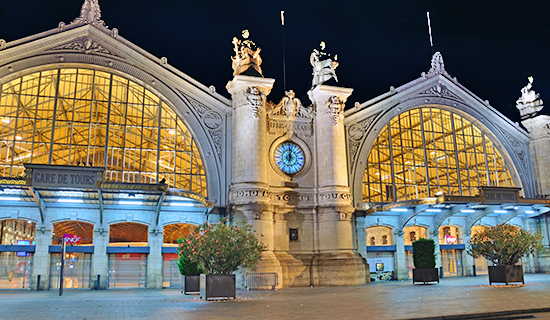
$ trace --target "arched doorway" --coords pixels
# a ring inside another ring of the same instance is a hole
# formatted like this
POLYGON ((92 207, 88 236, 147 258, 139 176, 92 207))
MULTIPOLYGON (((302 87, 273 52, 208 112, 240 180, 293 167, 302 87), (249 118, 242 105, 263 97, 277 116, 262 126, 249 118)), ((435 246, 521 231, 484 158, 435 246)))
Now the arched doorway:
POLYGON ((64 235, 75 235, 82 238, 79 244, 74 244, 66 245, 65 252, 65 259, 63 283, 63 288, 90 288, 92 267, 93 245, 93 234, 94 226, 90 223, 79 221, 63 221, 54 223, 54 232, 50 249, 51 256, 50 259, 50 282, 49 289, 59 288, 60 283, 60 272, 62 261, 62 243, 64 235))
MULTIPOLYGON (((488 267, 490 262, 483 257, 479 257, 474 259, 474 262, 476 275, 488 275, 488 267)), ((471 233, 472 237, 475 234, 486 230, 489 227, 482 225, 476 225, 471 228, 471 233)))
POLYGON ((367 252, 367 261, 369 265, 371 276, 375 281, 386 280, 391 277, 394 270, 394 264, 395 246, 393 246, 392 232, 392 228, 384 226, 374 226, 366 228, 367 252))
POLYGON ((403 228, 404 236, 404 240, 406 257, 406 261, 407 267, 409 274, 409 278, 412 278, 412 270, 414 267, 412 251, 412 243, 417 240, 421 238, 427 239, 427 228, 420 226, 409 226, 403 228))
POLYGON ((454 226, 447 225, 439 228, 439 237, 441 267, 443 268, 443 277, 456 276, 463 276, 463 263, 462 259, 464 248, 460 245, 463 245, 462 237, 460 233, 460 229, 454 226))
POLYGON ((178 224, 172 224, 164 226, 163 231, 163 288, 181 288, 181 276, 177 264, 178 257, 177 244, 178 239, 180 239, 184 236, 190 234, 191 232, 196 226, 189 224, 180 223, 178 224))
POLYGON ((109 238, 109 248, 108 252, 109 256, 108 269, 108 288, 146 288, 147 280, 147 258, 149 250, 148 245, 148 226, 142 224, 130 222, 124 222, 110 225, 109 238))
POLYGON ((0 289, 30 289, 30 281, 32 273, 36 227, 36 223, 26 220, 16 219, 0 220, 0 289))

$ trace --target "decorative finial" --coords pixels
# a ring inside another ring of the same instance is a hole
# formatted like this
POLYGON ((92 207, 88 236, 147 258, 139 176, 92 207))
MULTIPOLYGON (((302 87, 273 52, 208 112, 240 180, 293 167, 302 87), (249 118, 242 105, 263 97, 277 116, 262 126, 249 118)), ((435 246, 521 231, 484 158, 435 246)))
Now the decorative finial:
POLYGON ((442 55, 438 50, 433 56, 431 62, 431 68, 428 73, 429 74, 443 74, 450 77, 450 75, 446 72, 442 55))
POLYGON ((255 43, 249 39, 249 31, 245 29, 242 32, 243 41, 234 37, 232 42, 234 46, 235 56, 231 57, 232 61, 232 67, 234 71, 233 76, 241 74, 253 76, 263 77, 261 68, 260 67, 262 60, 260 56, 261 49, 257 47, 255 43))
POLYGON ((333 78, 338 82, 338 80, 335 71, 339 64, 336 60, 338 59, 336 54, 333 59, 329 53, 324 52, 326 45, 323 40, 320 44, 320 50, 314 49, 310 56, 310 63, 313 68, 313 74, 312 87, 315 87, 333 78))
POLYGON ((536 116, 539 111, 543 108, 543 101, 539 98, 539 94, 532 90, 532 86, 534 79, 531 75, 528 79, 528 84, 519 91, 523 94, 516 102, 516 107, 520 112, 521 118, 522 120, 536 116))
POLYGON ((85 0, 82 6, 80 16, 73 21, 72 24, 90 24, 96 26, 98 25, 105 26, 105 22, 101 20, 101 11, 97 0, 85 0))

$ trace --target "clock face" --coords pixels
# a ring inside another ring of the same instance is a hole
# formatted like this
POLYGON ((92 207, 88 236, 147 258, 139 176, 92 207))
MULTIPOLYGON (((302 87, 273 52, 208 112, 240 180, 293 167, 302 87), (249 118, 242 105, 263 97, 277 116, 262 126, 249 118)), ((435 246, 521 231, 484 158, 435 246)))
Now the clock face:
POLYGON ((284 173, 289 174, 294 174, 300 171, 304 166, 305 159, 303 150, 296 144, 292 142, 284 142, 278 146, 275 150, 275 160, 276 164, 284 173))

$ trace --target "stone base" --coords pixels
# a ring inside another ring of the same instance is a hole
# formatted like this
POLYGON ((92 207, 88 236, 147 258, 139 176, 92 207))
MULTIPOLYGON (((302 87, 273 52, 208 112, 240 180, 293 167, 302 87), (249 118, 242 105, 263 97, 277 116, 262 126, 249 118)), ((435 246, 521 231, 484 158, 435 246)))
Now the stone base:
POLYGON ((360 256, 357 252, 349 250, 328 253, 308 254, 300 254, 276 253, 280 260, 283 272, 281 277, 285 287, 326 286, 345 286, 362 285, 370 282, 369 269, 365 259, 360 256))

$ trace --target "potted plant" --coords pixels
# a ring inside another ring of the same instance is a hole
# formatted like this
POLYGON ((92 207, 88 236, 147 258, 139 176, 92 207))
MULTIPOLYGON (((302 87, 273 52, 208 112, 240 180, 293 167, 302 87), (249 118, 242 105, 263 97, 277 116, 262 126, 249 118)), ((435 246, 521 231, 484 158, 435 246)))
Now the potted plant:
POLYGON ((540 233, 531 233, 522 229, 506 224, 501 224, 494 227, 490 227, 471 236, 470 245, 468 253, 475 258, 482 257, 492 262, 493 266, 488 266, 490 284, 494 283, 505 283, 520 282, 524 283, 523 270, 522 265, 517 265, 522 256, 539 252, 542 250, 543 246, 541 241, 543 237, 540 233))
POLYGON ((436 281, 439 283, 438 269, 434 266, 436 265, 435 258, 436 260, 435 249, 435 243, 433 239, 422 239, 422 238, 412 243, 413 251, 413 261, 414 265, 413 274, 413 284, 416 282, 422 282, 424 283, 436 281))
POLYGON ((179 249, 179 258, 177 262, 178 269, 182 277, 182 293, 187 294, 199 294, 200 288, 200 274, 203 273, 197 263, 190 260, 188 256, 188 253, 184 251, 181 245, 183 239, 178 239, 179 249))
POLYGON ((261 253, 265 248, 257 238, 254 229, 242 221, 230 226, 225 218, 216 224, 205 223, 197 227, 180 241, 179 250, 185 254, 189 261, 197 264, 199 269, 206 273, 200 275, 200 299, 225 298, 235 298, 236 285, 234 272, 241 266, 248 268, 254 268, 261 257, 261 253))

